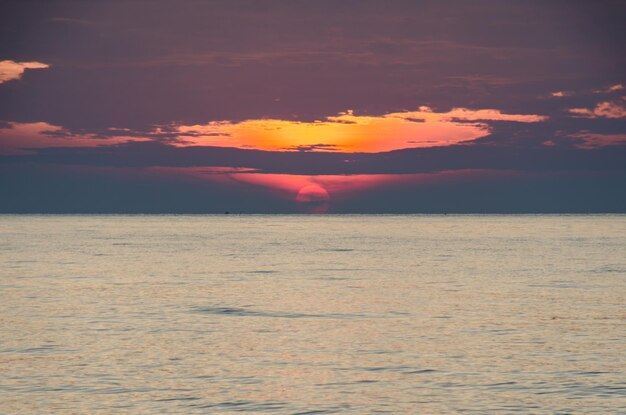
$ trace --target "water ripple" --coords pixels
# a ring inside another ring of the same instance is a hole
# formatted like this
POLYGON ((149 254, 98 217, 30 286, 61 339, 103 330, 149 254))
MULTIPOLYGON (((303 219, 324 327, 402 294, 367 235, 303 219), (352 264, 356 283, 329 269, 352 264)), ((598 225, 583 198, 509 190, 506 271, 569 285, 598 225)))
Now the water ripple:
POLYGON ((240 317, 255 317, 278 318, 286 318, 290 319, 309 318, 332 319, 344 319, 367 318, 371 318, 374 316, 362 314, 337 313, 319 314, 293 313, 268 311, 252 310, 244 308, 230 307, 197 307, 192 309, 195 312, 214 315, 240 317))

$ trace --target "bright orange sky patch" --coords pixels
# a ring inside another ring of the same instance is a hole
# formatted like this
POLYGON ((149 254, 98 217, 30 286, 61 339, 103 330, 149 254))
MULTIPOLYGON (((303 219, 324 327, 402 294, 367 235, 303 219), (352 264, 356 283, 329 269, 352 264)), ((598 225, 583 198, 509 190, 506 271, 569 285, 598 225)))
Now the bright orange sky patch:
POLYGON ((407 148, 446 146, 483 137, 489 134, 489 127, 486 121, 540 122, 548 118, 540 115, 506 114, 494 109, 474 110, 459 108, 443 113, 437 113, 426 107, 420 107, 419 111, 391 113, 380 116, 359 116, 350 111, 335 116, 327 117, 325 121, 304 122, 269 119, 247 120, 238 123, 224 122, 213 122, 203 125, 178 126, 177 131, 184 143, 178 145, 202 145, 247 148, 272 151, 299 150, 314 151, 367 152, 381 152, 407 148))
MULTIPOLYGON (((489 121, 510 121, 524 123, 539 122, 548 118, 540 115, 506 114, 494 109, 473 110, 462 108, 457 108, 439 114, 426 107, 421 107, 416 111, 390 113, 379 116, 357 116, 350 110, 320 121, 307 122, 272 119, 252 119, 239 122, 215 121, 200 125, 175 125, 173 135, 176 140, 172 143, 177 146, 213 146, 274 151, 326 151, 349 152, 383 152, 407 148, 446 146, 477 139, 490 134, 489 121)), ((172 132, 159 127, 147 132, 145 137, 128 129, 110 128, 111 135, 105 136, 87 133, 73 134, 61 127, 42 122, 32 123, 9 123, 10 128, 0 129, 0 154, 25 154, 28 148, 57 147, 90 147, 117 144, 133 141, 144 141, 159 140, 162 134, 171 139, 172 132)))

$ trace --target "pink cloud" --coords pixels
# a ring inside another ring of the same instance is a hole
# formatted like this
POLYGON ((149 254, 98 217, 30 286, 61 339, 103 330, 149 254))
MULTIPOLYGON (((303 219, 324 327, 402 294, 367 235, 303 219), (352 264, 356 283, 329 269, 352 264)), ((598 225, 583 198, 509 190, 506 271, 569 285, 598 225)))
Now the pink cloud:
POLYGON ((594 90, 595 93, 600 94, 606 94, 623 90, 625 89, 623 84, 615 84, 609 86, 605 88, 594 90))
POLYGON ((626 118, 626 108, 622 102, 616 102, 604 101, 597 104, 593 109, 581 108, 573 108, 568 110, 569 113, 576 117, 585 118, 626 118))
POLYGON ((117 136, 106 138, 96 138, 94 134, 87 134, 77 135, 65 134, 62 127, 49 124, 45 122, 25 123, 21 123, 9 122, 9 128, 0 128, 0 155, 30 154, 30 148, 60 147, 93 147, 98 146, 124 143, 130 141, 148 141, 148 138, 140 138, 128 136, 117 136))
POLYGON ((594 133, 587 131, 583 131, 576 133, 567 136, 581 142, 575 146, 582 149, 591 149, 614 145, 619 145, 626 144, 626 134, 604 134, 594 133))

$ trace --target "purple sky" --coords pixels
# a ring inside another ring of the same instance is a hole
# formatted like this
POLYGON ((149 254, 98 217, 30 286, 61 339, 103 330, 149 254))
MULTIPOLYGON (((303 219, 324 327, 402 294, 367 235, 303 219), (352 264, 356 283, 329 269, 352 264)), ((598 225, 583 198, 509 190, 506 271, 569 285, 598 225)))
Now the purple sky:
POLYGON ((626 212, 626 14, 625 1, 222 1, 24 1, 2 1, 0 16, 0 212, 288 212, 626 212))

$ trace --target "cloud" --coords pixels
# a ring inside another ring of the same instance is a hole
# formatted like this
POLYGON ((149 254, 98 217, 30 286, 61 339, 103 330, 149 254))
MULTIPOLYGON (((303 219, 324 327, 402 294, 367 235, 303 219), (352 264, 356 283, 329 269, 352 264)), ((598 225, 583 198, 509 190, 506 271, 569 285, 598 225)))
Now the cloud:
POLYGON ((110 145, 134 141, 148 141, 149 138, 137 137, 130 135, 114 135, 104 137, 100 135, 91 133, 75 134, 66 130, 59 126, 49 124, 45 122, 25 123, 8 122, 0 125, 0 155, 23 154, 32 154, 36 148, 63 147, 89 147, 110 145))
POLYGON ((623 84, 615 84, 602 89, 600 89, 594 90, 595 93, 602 94, 607 94, 615 92, 624 90, 625 89, 623 84))
POLYGON ((559 98, 564 97, 569 95, 571 94, 565 91, 554 91, 556 92, 551 92, 550 95, 552 97, 559 98))
MULTIPOLYGON (((442 210, 449 211, 455 205, 462 210, 486 200, 471 193, 487 185, 484 198, 494 194, 488 184, 495 180, 528 176, 554 177, 558 185, 539 198, 535 192, 536 186, 521 185, 520 190, 533 188, 529 196, 545 207, 545 197, 563 196, 557 189, 575 189, 581 200, 588 199, 578 194, 579 183, 564 186, 559 179, 564 171, 586 179, 616 174, 623 176, 626 137, 622 134, 603 134, 580 129, 577 134, 556 136, 553 145, 534 145, 524 137, 516 145, 496 146, 480 141, 472 145, 426 146, 421 142, 422 147, 378 153, 348 153, 315 150, 333 150, 320 142, 299 151, 266 151, 238 148, 180 145, 178 141, 162 140, 156 137, 140 142, 127 141, 136 138, 135 131, 114 128, 112 134, 126 134, 130 136, 113 135, 108 139, 94 137, 84 133, 73 137, 60 127, 44 123, 29 124, 7 123, 0 132, 0 144, 5 144, 3 137, 13 136, 12 147, 32 146, 29 152, 0 156, 0 167, 13 178, 5 194, 15 194, 17 198, 4 198, 25 204, 27 208, 49 210, 66 199, 66 190, 54 194, 63 194, 37 205, 32 202, 42 192, 34 191, 52 180, 47 172, 24 182, 37 169, 74 169, 81 174, 62 174, 65 185, 57 188, 77 188, 67 180, 80 182, 80 196, 102 186, 119 195, 87 209, 91 211, 105 211, 110 208, 125 211, 192 211, 196 209, 242 211, 253 209, 275 211, 284 203, 294 209, 316 206, 315 201, 297 201, 302 189, 323 189, 329 193, 331 211, 342 211, 342 204, 349 204, 356 213, 365 209, 385 211, 392 206, 408 209, 400 194, 420 188, 424 190, 417 199, 431 200, 445 194, 473 195, 466 202, 461 196, 442 210), (155 200, 152 188, 173 194, 164 201, 156 201, 147 209, 139 195, 155 200), (376 194, 395 195, 397 201, 387 203, 389 196, 381 197, 378 206, 375 197, 362 207, 354 200, 376 194), (231 192, 234 196, 222 205, 210 208, 218 200, 226 200, 222 192, 231 192), (212 199, 199 204, 196 195, 212 194, 212 199), (12 188, 31 191, 27 199, 19 191, 12 188), (106 172, 106 177, 99 178, 99 172, 106 172), (267 197, 261 203, 256 197, 267 197), (473 183, 479 188, 466 188, 473 183), (16 179, 21 185, 12 185, 16 179), (33 181, 44 183, 36 186, 33 181)), ((494 132, 509 135, 516 126, 510 119, 530 121, 522 114, 504 114, 499 111, 459 109, 438 113, 428 108, 420 108, 418 112, 425 122, 417 123, 403 119, 415 117, 414 113, 394 113, 372 118, 417 126, 457 118, 466 121, 463 125, 471 127, 487 118, 508 122, 493 125, 494 132)), ((335 124, 347 128, 367 126, 371 120, 348 111, 337 116, 354 122, 335 124)), ((539 129, 532 134, 542 138, 550 123, 528 124, 523 128, 539 129)), ((503 185, 496 193, 505 201, 518 192, 511 190, 505 195, 503 185)), ((606 120, 573 120, 569 122, 585 124, 613 123, 606 120)), ((216 122, 212 127, 225 127, 233 124, 216 122)), ((160 130, 169 137, 172 127, 165 127, 160 130)), ((68 212, 84 204, 69 204, 68 212)), ((423 208, 422 200, 410 209, 423 208)), ((604 184, 597 180, 592 189, 604 184)), ((4 201, 4 209, 14 205, 4 201)), ((277 126, 266 126, 270 133, 277 126)), ((200 137, 190 134, 192 140, 200 137)))
POLYGON ((287 148, 286 150, 294 150, 302 152, 317 151, 337 151, 337 145, 320 143, 319 144, 303 145, 295 146, 287 148))
POLYGON ((613 92, 616 91, 624 90, 624 86, 621 84, 617 84, 609 87, 608 90, 609 91, 613 92))
POLYGON ((574 90, 557 90, 550 92, 547 97, 554 98, 560 98, 576 96, 580 97, 591 96, 599 94, 614 96, 620 91, 623 91, 625 88, 623 84, 619 83, 599 88, 591 89, 586 88, 574 90))
POLYGON ((146 168, 151 167, 167 167, 198 168, 203 175, 208 167, 253 169, 264 174, 320 175, 399 174, 425 173, 446 170, 487 169, 498 170, 541 171, 625 171, 623 160, 626 154, 626 146, 622 145, 579 148, 578 142, 568 137, 568 145, 547 146, 537 145, 522 147, 483 145, 461 145, 438 147, 406 149, 383 153, 359 153, 276 151, 266 151, 218 147, 178 147, 153 141, 139 142, 130 142, 104 146, 40 148, 26 154, 0 156, 0 163, 79 165, 146 168))
POLYGON ((311 122, 274 119, 252 119, 239 122, 229 121, 212 121, 205 124, 191 125, 161 125, 145 130, 134 130, 126 128, 110 128, 91 131, 83 129, 71 130, 45 122, 25 123, 9 122, 4 130, 0 130, 0 154, 18 154, 33 148, 54 147, 86 147, 117 144, 132 141, 156 141, 180 147, 210 146, 273 151, 322 152, 358 152, 375 153, 402 149, 447 146, 473 141, 487 136, 491 133, 493 123, 502 121, 524 123, 535 123, 547 120, 546 116, 530 114, 507 114, 495 109, 479 109, 455 108, 446 112, 437 112, 426 106, 420 106, 417 111, 396 112, 375 116, 357 115, 351 110, 311 122))
POLYGON ((582 131, 577 133, 568 135, 568 137, 577 141, 576 147, 583 149, 591 149, 609 146, 622 145, 626 145, 626 134, 605 134, 595 133, 588 131, 582 131))
POLYGON ((32 62, 17 62, 10 60, 0 61, 0 84, 13 80, 19 80, 23 74, 26 69, 40 69, 49 68, 49 65, 44 63, 34 61, 32 62))
MULTIPOLYGON (((544 121, 548 119, 547 116, 531 114, 506 114, 496 109, 486 109, 474 110, 466 108, 453 108, 451 111, 439 114, 437 119, 444 121, 464 120, 467 121, 508 121, 524 123, 532 123, 544 121)), ((433 112, 427 107, 421 107, 420 109, 422 114, 425 112, 433 112)), ((403 116, 403 118, 414 117, 419 117, 419 114, 413 113, 413 115, 403 116)))
POLYGON ((573 108, 568 110, 569 113, 576 117, 587 118, 608 118, 613 119, 622 118, 626 118, 626 108, 623 102, 616 102, 604 101, 597 104, 593 109, 583 108, 573 108))
POLYGON ((288 150, 305 151, 376 152, 389 151, 408 148, 447 146, 470 141, 487 136, 490 132, 490 123, 502 121, 525 123, 535 123, 547 120, 547 116, 532 114, 507 114, 495 109, 482 109, 454 108, 446 112, 437 112, 426 106, 420 106, 417 111, 394 112, 376 116, 357 115, 351 110, 310 122, 273 119, 252 119, 239 122, 221 121, 213 121, 203 125, 185 125, 173 126, 167 129, 179 134, 177 146, 200 145, 245 148, 274 151, 288 150))

